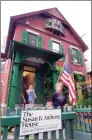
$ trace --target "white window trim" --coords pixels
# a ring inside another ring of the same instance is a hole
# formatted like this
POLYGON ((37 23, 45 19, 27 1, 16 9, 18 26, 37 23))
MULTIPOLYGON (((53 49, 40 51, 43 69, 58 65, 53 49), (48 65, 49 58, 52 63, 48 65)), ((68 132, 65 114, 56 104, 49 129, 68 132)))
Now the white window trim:
POLYGON ((35 35, 39 35, 39 33, 29 29, 26 29, 26 31, 35 35))
POLYGON ((78 71, 74 71, 73 73, 77 73, 78 74, 83 75, 83 73, 78 71))
MULTIPOLYGON (((53 45, 53 43, 56 43, 59 44, 59 47, 60 47, 60 43, 53 40, 52 41, 53 42, 52 45, 53 45)), ((55 50, 55 52, 59 53, 60 52, 60 50, 59 51, 55 50)), ((51 50, 54 51, 54 49, 51 50)), ((52 47, 53 48, 53 46, 52 47)), ((60 48, 59 48, 60 49, 60 48)))
POLYGON ((61 45, 61 41, 57 40, 58 39, 51 38, 51 40, 57 43, 60 43, 61 45))
POLYGON ((68 47, 70 48, 74 48, 72 49, 80 50, 76 47, 71 45, 71 46, 68 47))

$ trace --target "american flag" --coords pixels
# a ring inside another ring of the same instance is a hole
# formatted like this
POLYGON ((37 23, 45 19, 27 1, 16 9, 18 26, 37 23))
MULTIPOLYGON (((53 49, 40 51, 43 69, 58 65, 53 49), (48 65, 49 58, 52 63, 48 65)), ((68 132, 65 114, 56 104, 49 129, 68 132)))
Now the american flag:
POLYGON ((76 95, 75 86, 72 79, 72 73, 70 68, 70 64, 69 63, 68 58, 66 58, 65 63, 63 67, 63 72, 60 74, 59 79, 60 80, 68 87, 69 91, 69 97, 70 103, 74 105, 75 107, 76 103, 76 95))

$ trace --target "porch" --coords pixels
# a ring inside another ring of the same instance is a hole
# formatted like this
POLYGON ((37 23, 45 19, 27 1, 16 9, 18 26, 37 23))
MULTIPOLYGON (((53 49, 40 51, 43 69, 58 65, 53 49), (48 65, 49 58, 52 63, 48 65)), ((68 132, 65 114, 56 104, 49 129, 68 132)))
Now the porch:
POLYGON ((14 41, 11 41, 11 43, 9 53, 9 57, 12 61, 11 71, 10 78, 9 90, 8 94, 7 105, 12 108, 16 107, 15 106, 15 104, 19 103, 19 104, 21 103, 22 91, 23 75, 25 66, 35 68, 35 78, 34 82, 35 86, 35 92, 36 92, 38 97, 37 102, 37 103, 41 103, 45 104, 46 97, 44 95, 44 76, 47 72, 47 70, 51 71, 51 76, 52 82, 50 83, 48 83, 52 85, 52 90, 56 89, 55 88, 55 85, 57 77, 57 74, 56 65, 55 65, 57 60, 61 58, 62 54, 61 54, 57 52, 53 52, 49 50, 45 50, 44 48, 35 47, 27 45, 26 44, 14 41), (39 102, 38 100, 39 98, 39 102))

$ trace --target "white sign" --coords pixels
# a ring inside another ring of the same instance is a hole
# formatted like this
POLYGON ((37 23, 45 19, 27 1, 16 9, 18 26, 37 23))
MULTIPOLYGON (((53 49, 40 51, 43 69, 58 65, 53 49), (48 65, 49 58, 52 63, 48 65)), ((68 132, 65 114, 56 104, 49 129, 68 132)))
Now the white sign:
POLYGON ((30 110, 22 111, 21 114, 20 132, 20 136, 33 134, 42 132, 46 132, 56 130, 62 129, 61 111, 61 109, 53 109, 51 110, 30 110))

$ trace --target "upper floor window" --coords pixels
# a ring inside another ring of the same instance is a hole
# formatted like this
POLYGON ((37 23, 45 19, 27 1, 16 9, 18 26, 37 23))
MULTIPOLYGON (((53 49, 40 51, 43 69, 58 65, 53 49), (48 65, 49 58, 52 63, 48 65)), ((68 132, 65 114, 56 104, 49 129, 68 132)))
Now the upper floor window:
POLYGON ((61 24, 61 31, 64 35, 65 33, 65 29, 64 24, 61 24))
POLYGON ((81 52, 77 49, 72 47, 70 47, 70 53, 71 59, 74 64, 78 64, 83 65, 83 61, 81 52))
POLYGON ((53 19, 50 18, 46 19, 46 27, 52 27, 52 20, 53 19))
POLYGON ((58 35, 62 34, 60 35, 65 35, 65 29, 64 25, 60 20, 51 18, 47 18, 46 21, 46 28, 51 31, 53 30, 55 34, 60 34, 58 35))
POLYGON ((60 50, 60 44, 56 42, 53 41, 52 49, 54 52, 58 52, 59 54, 60 50))
POLYGON ((48 49, 54 52, 62 54, 61 55, 61 59, 59 60, 65 60, 65 57, 64 48, 63 44, 57 42, 52 40, 49 40, 48 43, 48 49))
POLYGON ((60 21, 59 21, 55 19, 54 20, 54 27, 56 30, 60 30, 60 21))
POLYGON ((31 45, 37 47, 37 35, 30 33, 28 33, 28 45, 31 45))
POLYGON ((42 48, 43 46, 43 42, 42 44, 43 41, 42 36, 40 36, 32 32, 33 33, 26 31, 22 31, 22 41, 21 39, 22 43, 27 44, 30 46, 28 47, 34 46, 32 47, 37 47, 42 48))
POLYGON ((78 50, 74 49, 72 49, 73 61, 74 63, 78 63, 78 50))
POLYGON ((4 61, 2 62, 1 63, 1 68, 0 72, 3 73, 5 68, 5 61, 4 61))

